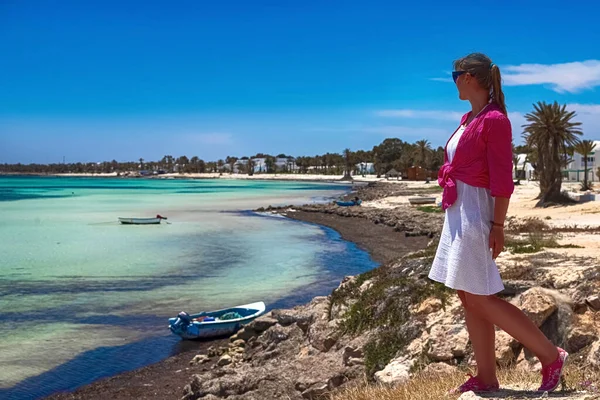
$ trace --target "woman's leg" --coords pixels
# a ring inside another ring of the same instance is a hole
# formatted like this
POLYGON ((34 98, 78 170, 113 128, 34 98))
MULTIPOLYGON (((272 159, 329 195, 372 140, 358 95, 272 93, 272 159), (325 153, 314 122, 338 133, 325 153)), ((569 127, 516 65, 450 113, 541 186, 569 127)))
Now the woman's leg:
POLYGON ((469 311, 492 324, 498 326, 521 343, 538 357, 543 366, 549 365, 557 359, 558 355, 557 348, 546 337, 532 321, 517 307, 493 295, 489 296, 476 295, 469 293, 465 293, 465 297, 469 311))
POLYGON ((466 297, 466 293, 462 291, 457 291, 465 310, 465 317, 470 340, 472 345, 477 366, 477 376, 480 381, 488 385, 493 385, 498 383, 496 375, 495 340, 495 332, 494 325, 485 319, 480 317, 469 309, 466 297))

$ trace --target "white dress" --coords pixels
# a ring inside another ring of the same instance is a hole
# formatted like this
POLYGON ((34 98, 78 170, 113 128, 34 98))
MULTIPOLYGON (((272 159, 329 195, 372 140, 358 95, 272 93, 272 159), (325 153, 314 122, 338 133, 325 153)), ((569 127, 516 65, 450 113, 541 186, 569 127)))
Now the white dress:
MULTIPOLYGON (((502 291, 504 287, 497 267, 489 247, 489 235, 494 214, 494 199, 491 195, 489 189, 470 186, 462 181, 456 180, 458 198, 453 205, 446 210, 445 220, 438 248, 429 275, 430 279, 444 284, 450 288, 478 295, 491 295, 502 291)), ((463 124, 453 136, 447 146, 448 161, 452 161, 459 141, 465 129, 463 124)))

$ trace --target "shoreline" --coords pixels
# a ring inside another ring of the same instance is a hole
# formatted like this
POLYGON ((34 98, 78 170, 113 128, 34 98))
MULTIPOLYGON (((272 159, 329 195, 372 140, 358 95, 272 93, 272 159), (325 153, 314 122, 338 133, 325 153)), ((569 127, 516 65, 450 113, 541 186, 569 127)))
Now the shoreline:
MULTIPOLYGON (((190 360, 197 354, 205 354, 209 347, 228 346, 228 338, 204 342, 190 342, 192 348, 153 364, 135 370, 124 372, 86 384, 70 392, 59 392, 43 398, 45 400, 82 400, 93 399, 102 400, 106 398, 121 400, 136 398, 172 399, 181 397, 184 386, 188 384, 191 375, 208 371, 216 363, 216 359, 204 365, 190 366, 190 360)), ((377 224, 364 217, 355 216, 351 217, 319 212, 295 211, 296 212, 277 213, 297 222, 313 224, 332 229, 339 233, 342 239, 352 243, 369 254, 372 259, 381 265, 398 258, 408 252, 424 248, 430 240, 425 236, 407 237, 404 232, 397 231, 392 227, 385 224, 377 224)))

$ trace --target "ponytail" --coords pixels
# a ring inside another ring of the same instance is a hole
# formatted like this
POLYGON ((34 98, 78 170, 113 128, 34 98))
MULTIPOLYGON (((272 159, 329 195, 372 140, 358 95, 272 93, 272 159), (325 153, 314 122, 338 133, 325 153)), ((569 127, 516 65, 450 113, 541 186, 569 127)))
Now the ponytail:
POLYGON ((501 85, 501 74, 498 66, 492 63, 490 66, 491 80, 491 100, 498 105, 503 113, 507 115, 505 100, 501 85))

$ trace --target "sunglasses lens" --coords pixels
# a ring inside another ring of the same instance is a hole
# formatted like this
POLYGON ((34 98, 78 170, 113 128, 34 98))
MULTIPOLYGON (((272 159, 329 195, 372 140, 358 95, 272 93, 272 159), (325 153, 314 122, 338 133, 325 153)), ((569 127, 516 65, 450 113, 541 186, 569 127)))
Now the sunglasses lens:
POLYGON ((454 83, 456 83, 459 76, 466 72, 464 71, 453 71, 452 74, 453 79, 454 83))

